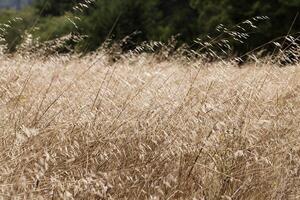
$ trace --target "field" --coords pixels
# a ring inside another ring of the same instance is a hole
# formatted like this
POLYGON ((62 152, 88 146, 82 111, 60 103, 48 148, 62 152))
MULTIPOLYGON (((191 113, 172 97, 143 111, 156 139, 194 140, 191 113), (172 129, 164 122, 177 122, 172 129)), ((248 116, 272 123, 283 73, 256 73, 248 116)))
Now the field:
POLYGON ((279 67, 265 59, 250 63, 240 68, 229 62, 221 62, 207 63, 200 60, 189 60, 178 58, 160 59, 151 54, 125 56, 113 63, 102 51, 83 57, 72 55, 51 56, 47 58, 22 55, 0 56, 0 199, 201 199, 205 200, 222 199, 300 199, 300 78, 300 65, 279 67))

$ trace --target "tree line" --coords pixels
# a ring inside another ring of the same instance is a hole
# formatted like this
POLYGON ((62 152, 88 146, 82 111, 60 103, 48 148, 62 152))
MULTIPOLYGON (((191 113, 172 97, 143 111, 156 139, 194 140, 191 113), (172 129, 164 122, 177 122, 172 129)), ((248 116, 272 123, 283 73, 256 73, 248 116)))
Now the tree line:
MULTIPOLYGON (((297 16, 300 6, 300 0, 270 0, 266 1, 252 0, 148 0, 70 0, 35 0, 32 8, 27 8, 20 12, 8 11, 3 11, 0 15, 0 22, 4 23, 8 17, 19 16, 24 20, 14 33, 14 35, 20 35, 26 31, 31 31, 33 36, 39 40, 44 41, 60 37, 71 32, 85 36, 83 40, 75 44, 77 49, 87 51, 97 49, 108 37, 114 41, 119 41, 130 36, 130 42, 126 44, 128 48, 137 45, 143 41, 168 41, 171 37, 176 36, 176 41, 180 44, 184 43, 190 45, 194 43, 197 38, 203 38, 208 37, 213 38, 225 32, 229 34, 239 34, 239 31, 233 31, 228 33, 232 27, 239 28, 240 31, 247 33, 247 42, 239 42, 233 41, 234 45, 235 51, 247 51, 259 46, 275 38, 288 34, 288 33, 297 35, 300 30, 300 22, 297 16), (39 21, 34 24, 37 28, 33 29, 32 21, 39 21), (268 16, 261 18, 254 18, 260 16, 268 16)), ((23 38, 19 36, 19 42, 23 38)))

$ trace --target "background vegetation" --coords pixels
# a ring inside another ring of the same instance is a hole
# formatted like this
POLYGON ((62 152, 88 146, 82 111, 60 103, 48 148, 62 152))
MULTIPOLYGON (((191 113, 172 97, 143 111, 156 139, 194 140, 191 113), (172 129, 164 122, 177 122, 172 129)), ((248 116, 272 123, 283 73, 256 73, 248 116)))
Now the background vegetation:
POLYGON ((142 41, 168 41, 172 36, 176 36, 179 43, 183 43, 191 44, 197 38, 205 38, 209 33, 212 38, 221 33, 215 28, 221 24, 225 27, 229 28, 256 16, 268 16, 269 20, 254 25, 253 22, 248 24, 251 29, 248 32, 251 36, 246 45, 234 44, 235 51, 247 51, 278 37, 288 33, 295 34, 299 33, 300 29, 300 20, 296 17, 300 7, 300 1, 296 0, 271 0, 267 1, 247 0, 171 0, 167 1, 161 0, 96 0, 92 1, 86 0, 76 0, 72 1, 64 0, 60 1, 50 0, 35 0, 32 8, 23 9, 21 12, 11 11, 0 11, 0 23, 6 23, 13 17, 21 17, 23 22, 14 24, 13 29, 14 34, 9 34, 13 39, 17 34, 17 41, 7 37, 5 42, 9 43, 11 50, 15 50, 15 46, 22 41, 22 36, 26 30, 33 34, 34 38, 44 41, 56 38, 70 33, 74 33, 87 36, 86 38, 76 45, 81 51, 93 50, 100 46, 106 38, 108 34, 112 31, 111 38, 118 41, 130 35, 130 45, 134 46, 142 41), (36 22, 34 29, 32 22, 36 22), (258 28, 254 27, 258 24, 258 28))

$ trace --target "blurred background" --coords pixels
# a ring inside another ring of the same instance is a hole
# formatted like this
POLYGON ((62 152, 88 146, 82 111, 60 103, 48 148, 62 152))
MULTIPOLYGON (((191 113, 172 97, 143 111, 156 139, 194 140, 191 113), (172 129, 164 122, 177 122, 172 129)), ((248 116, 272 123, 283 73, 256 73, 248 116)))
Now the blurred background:
POLYGON ((108 38, 113 41, 122 42, 124 49, 130 49, 145 41, 158 41, 167 42, 173 39, 177 45, 186 44, 195 49, 195 41, 216 38, 223 34, 231 36, 227 38, 233 42, 233 52, 244 52, 255 48, 275 38, 290 34, 297 38, 300 30, 299 12, 300 8, 300 0, 224 0, 0 0, 0 20, 1 26, 0 33, 2 38, 1 42, 8 45, 8 51, 13 52, 29 35, 33 41, 42 42, 65 36, 70 34, 80 36, 81 40, 71 40, 71 46, 78 51, 89 51, 97 49, 108 38))

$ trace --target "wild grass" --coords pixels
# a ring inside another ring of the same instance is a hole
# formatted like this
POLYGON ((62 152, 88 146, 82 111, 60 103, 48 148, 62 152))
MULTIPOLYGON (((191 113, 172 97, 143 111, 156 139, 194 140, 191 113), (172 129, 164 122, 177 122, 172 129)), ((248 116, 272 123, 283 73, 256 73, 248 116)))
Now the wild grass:
POLYGON ((73 55, 50 56, 45 59, 38 57, 17 54, 13 56, 1 55, 0 68, 0 199, 206 199, 300 199, 300 175, 300 66, 297 64, 280 68, 267 60, 260 59, 239 68, 230 62, 224 61, 208 63, 198 59, 189 60, 178 57, 158 60, 154 54, 144 54, 123 56, 116 62, 111 62, 107 54, 101 51, 84 57, 73 55))

